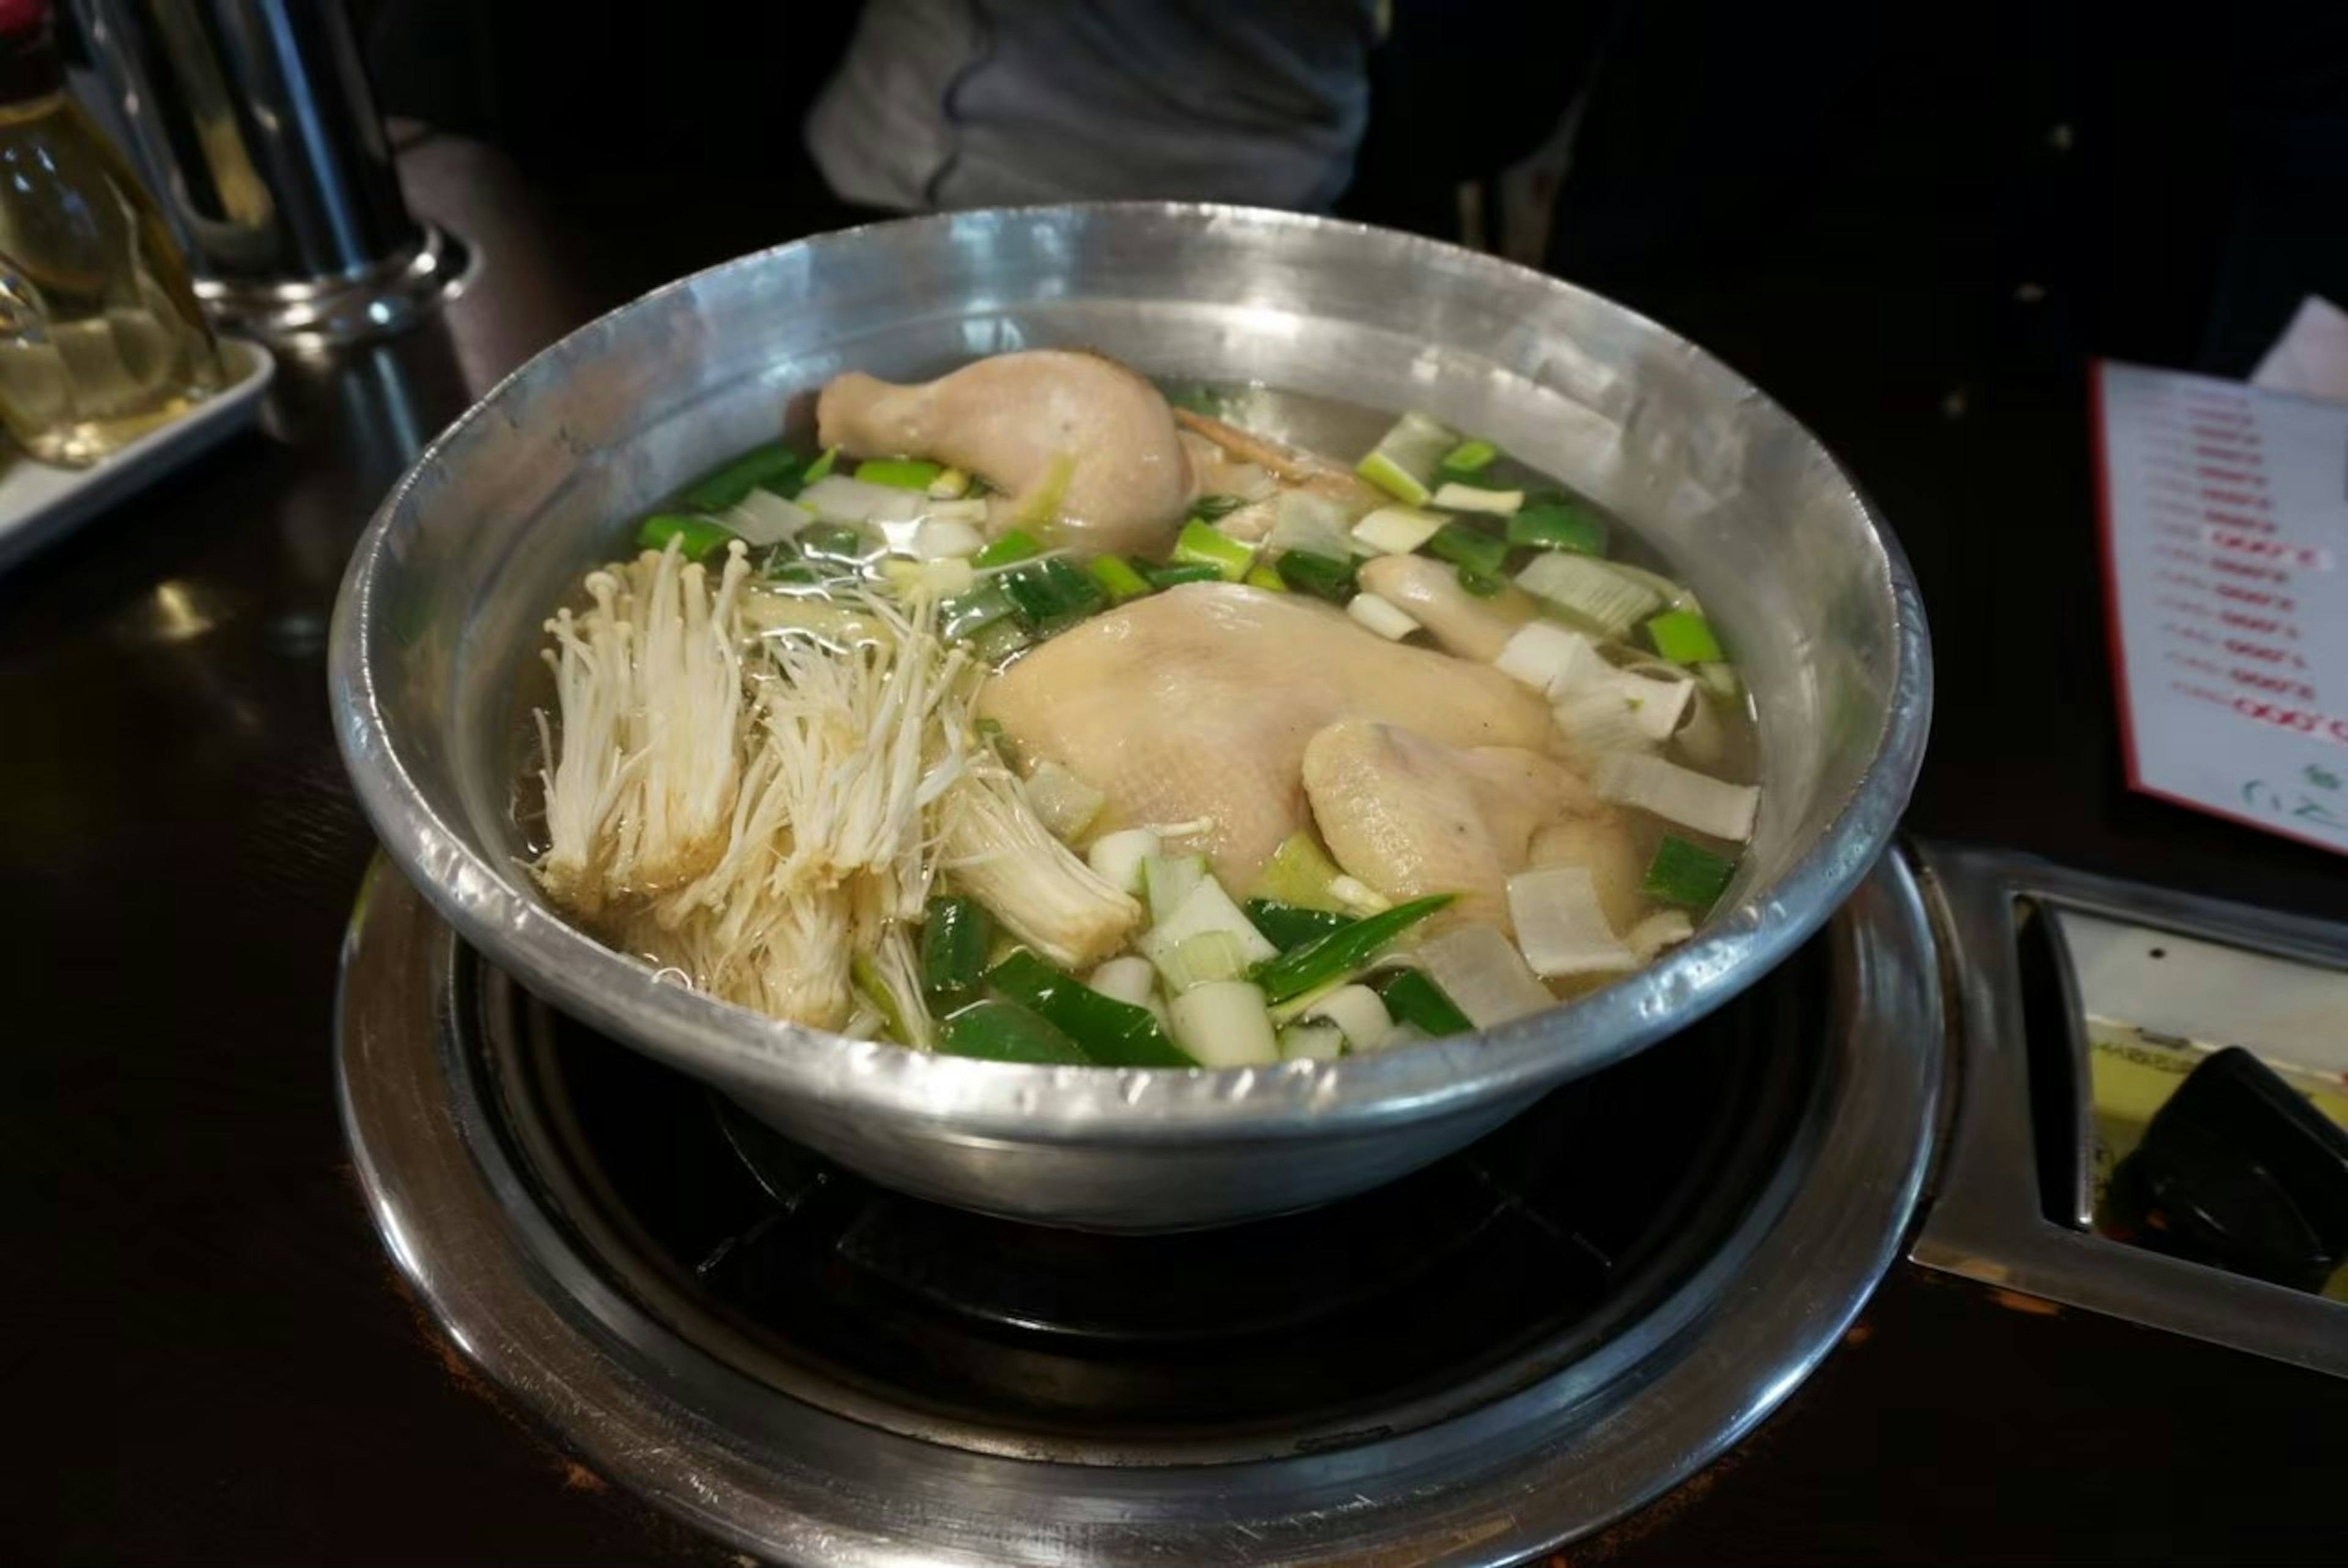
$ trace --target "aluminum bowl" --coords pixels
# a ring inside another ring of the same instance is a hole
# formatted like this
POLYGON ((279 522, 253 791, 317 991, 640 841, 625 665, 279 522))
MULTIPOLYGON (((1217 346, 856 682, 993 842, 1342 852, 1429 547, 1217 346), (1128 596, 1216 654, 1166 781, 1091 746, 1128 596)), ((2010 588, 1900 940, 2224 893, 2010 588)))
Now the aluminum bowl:
POLYGON ((721 1090, 788 1135, 889 1185, 944 1203, 1043 1223, 1117 1232, 1201 1227, 1314 1205, 1394 1179, 1475 1139, 1560 1083, 1620 1061, 1717 1007, 1781 961, 1852 892, 1886 845, 1920 766, 1930 712, 1928 641, 1920 597, 1894 539, 1820 443, 1734 371, 1643 317, 1570 284, 1457 248, 1346 223, 1220 206, 1128 204, 967 213, 880 224, 753 254, 664 287, 573 333, 518 371, 443 433, 392 492, 356 548, 336 607, 330 673, 339 738, 360 798, 389 854, 470 944, 557 1007, 721 1090), (1366 1058, 1223 1071, 1066 1069, 975 1061, 848 1040, 748 1013, 669 983, 568 925, 534 889, 512 813, 541 621, 590 566, 622 551, 624 520, 692 475, 774 432, 778 413, 842 370, 922 377, 1000 350, 1091 346, 1166 379, 1252 383, 1391 410, 1419 407, 1486 436, 1621 512, 1676 566, 1738 656, 1762 734, 1763 809, 1739 878, 1702 935, 1651 968, 1574 1003, 1495 1030, 1366 1058))

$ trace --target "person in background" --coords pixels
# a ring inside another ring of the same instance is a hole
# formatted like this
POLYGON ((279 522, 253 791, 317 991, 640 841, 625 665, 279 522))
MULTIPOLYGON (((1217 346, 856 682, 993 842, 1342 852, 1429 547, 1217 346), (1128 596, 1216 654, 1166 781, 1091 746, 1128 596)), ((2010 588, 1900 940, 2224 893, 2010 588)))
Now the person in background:
POLYGON ((1348 186, 1369 114, 1371 56, 1382 26, 1377 0, 1286 0, 1275 5, 1208 4, 1201 0, 868 0, 856 32, 806 119, 807 148, 835 196, 854 207, 894 212, 1088 200, 1142 199, 1223 201, 1309 210, 1327 210, 1348 186))

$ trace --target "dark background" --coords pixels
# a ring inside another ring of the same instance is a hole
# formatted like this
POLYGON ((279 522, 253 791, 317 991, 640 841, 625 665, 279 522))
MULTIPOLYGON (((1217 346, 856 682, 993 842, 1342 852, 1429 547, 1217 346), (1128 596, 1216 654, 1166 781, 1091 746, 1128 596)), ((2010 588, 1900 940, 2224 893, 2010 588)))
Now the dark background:
MULTIPOLYGON (((0 1490, 0 1553, 25 1562, 623 1562, 723 1558, 561 1458, 468 1374, 398 1288, 352 1188, 331 1097, 333 967, 371 839, 345 786, 324 696, 324 633, 348 545, 418 444, 522 357, 592 315, 682 272, 839 220, 798 149, 796 123, 852 21, 850 7, 670 3, 611 22, 544 0, 366 6, 388 107, 491 145, 417 133, 405 162, 414 201, 481 249, 481 282, 438 323, 386 346, 283 364, 263 427, 0 579, 0 1368, 15 1440, 0 1490)), ((2095 556, 2083 365, 2095 353, 2240 374, 2308 291, 2346 301, 2343 5, 2251 0, 2193 17, 2115 5, 1555 7, 1399 5, 1350 211, 1438 232, 1457 222, 1453 190, 1525 150, 1586 87, 1585 119, 1550 261, 1718 350, 1818 429, 1878 498, 1915 562, 1932 619, 1941 704, 1911 830, 2029 848, 2071 864, 2317 914, 2348 915, 2348 862, 2129 794, 2123 784, 2095 556)), ((2348 1384, 1900 1268, 1840 1353, 1733 1458, 1571 1561, 2339 1561, 2338 1466, 2348 1384)))

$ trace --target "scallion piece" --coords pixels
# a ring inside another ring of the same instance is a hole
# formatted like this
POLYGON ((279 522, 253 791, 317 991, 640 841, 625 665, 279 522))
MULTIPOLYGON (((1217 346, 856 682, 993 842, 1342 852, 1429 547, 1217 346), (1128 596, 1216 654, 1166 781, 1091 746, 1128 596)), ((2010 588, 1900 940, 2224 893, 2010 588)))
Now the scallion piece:
POLYGON ((769 488, 788 496, 795 487, 804 460, 786 445, 770 442, 753 448, 705 475, 680 493, 679 500, 687 507, 715 511, 723 510, 740 503, 754 488, 769 488))
POLYGON ((938 633, 950 640, 965 640, 984 628, 1016 614, 1016 607, 998 581, 985 581, 967 592, 943 600, 939 607, 938 633))
POLYGON ((1725 657, 1705 618, 1692 611, 1674 610, 1651 619, 1644 624, 1650 641, 1661 657, 1683 665, 1721 661, 1725 657))
POLYGON ((1668 834, 1663 837, 1643 881, 1643 890, 1654 898, 1703 912, 1709 909, 1724 893, 1737 868, 1735 861, 1668 834))
POLYGON ((1275 558, 1273 569, 1286 585, 1294 589, 1342 606, 1354 590, 1355 567, 1351 559, 1341 559, 1310 551, 1291 549, 1275 558))
POLYGON ((1024 1007, 1070 1038, 1090 1061, 1102 1065, 1189 1067, 1197 1062, 1174 1044, 1148 1009, 1104 995, 1022 949, 1006 958, 985 976, 992 989, 1024 1007))
POLYGON ((976 999, 984 976, 994 932, 993 920, 982 905, 968 897, 940 896, 927 901, 919 947, 921 983, 923 994, 936 1009, 946 1009, 976 999))
POLYGON ((1444 456, 1459 444, 1458 433, 1421 413, 1406 413, 1357 466, 1357 475, 1413 507, 1425 504, 1430 495, 1430 482, 1444 456))
POLYGON ((1442 456, 1439 468, 1464 474, 1476 474, 1490 465, 1499 455, 1497 446, 1482 439, 1469 439, 1461 442, 1442 456))
POLYGON ((1510 547, 1508 541, 1465 523, 1455 521, 1445 524, 1424 546, 1428 555, 1489 577, 1502 572, 1510 547))
POLYGON ((1241 580, 1247 585, 1269 591, 1284 593, 1290 590, 1288 586, 1272 565, 1258 564, 1251 567, 1241 580))
POLYGON ((644 519, 635 537, 639 548, 663 551, 673 538, 678 541, 685 559, 699 561, 721 551, 738 537, 730 530, 706 518, 679 513, 656 513, 644 519))
POLYGON ((1028 629, 1040 634, 1049 634, 1090 616, 1105 607, 1108 597, 1099 583, 1063 558, 1052 557, 1024 565, 998 579, 1028 629))
POLYGON ((1251 977, 1272 1002, 1282 1001, 1338 980, 1365 966, 1375 955, 1407 928, 1451 904, 1455 895, 1442 894, 1411 900, 1357 921, 1255 966, 1251 977))
POLYGON ((1031 534, 1023 529, 1014 528, 993 540, 970 558, 974 567, 982 569, 1010 565, 1035 558, 1043 552, 1043 545, 1031 534))
POLYGON ((937 1049, 945 1053, 992 1061, 1053 1065, 1087 1065, 1090 1060, 1069 1036, 1029 1009, 1008 1000, 988 999, 973 1004, 943 1020, 937 1049))
POLYGON ((1227 495, 1208 495, 1198 497, 1191 508, 1193 515, 1212 521, 1217 521, 1249 504, 1243 497, 1227 495))
POLYGON ((1512 515, 1521 508, 1525 497, 1520 490, 1501 490, 1455 481, 1440 483, 1433 493, 1432 505, 1447 510, 1475 512, 1504 517, 1512 515))
POLYGON ((1497 597, 1508 585, 1506 578, 1485 573, 1462 565, 1457 571, 1457 578, 1461 587, 1473 597, 1483 599, 1497 597))
POLYGON ((1509 543, 1603 558, 1607 554, 1608 528, 1605 520, 1588 508, 1571 501, 1545 497, 1529 501, 1509 518, 1508 537, 1509 543))
POLYGON ((1112 604, 1122 604, 1152 592, 1151 585, 1123 558, 1113 555, 1101 555, 1086 563, 1085 569, 1106 590, 1112 604))
POLYGON ((877 553, 872 542, 857 529, 841 524, 819 522, 802 529, 795 540, 804 556, 819 560, 859 563, 877 553))
POLYGON ((812 484, 830 475, 833 471, 839 456, 839 449, 837 446, 825 449, 808 467, 801 477, 802 486, 812 484))
POLYGON ((923 460, 901 458, 866 459, 857 466, 853 477, 860 481, 926 493, 931 486, 944 471, 942 465, 923 460))
POLYGON ((990 665, 998 665, 1032 644, 1035 637, 1014 614, 979 628, 968 640, 968 646, 978 659, 990 665))
POLYGON ((1396 971, 1379 988, 1381 998, 1395 1022, 1416 1026, 1433 1039, 1472 1031, 1473 1024, 1435 981, 1421 971, 1414 968, 1396 971))
POLYGON ((1217 567, 1208 565, 1175 564, 1171 565, 1145 565, 1138 569, 1143 578, 1153 589, 1161 591, 1182 584, 1222 579, 1223 574, 1217 567))
POLYGON ((1212 567, 1225 580, 1237 581, 1242 579, 1254 560, 1254 547, 1221 533, 1201 519, 1194 518, 1183 526, 1171 554, 1175 564, 1212 567))
POLYGON ((1251 923, 1275 946, 1284 951, 1332 933, 1354 923, 1350 917, 1325 910, 1289 905, 1271 899, 1258 897, 1246 900, 1242 907, 1251 923))

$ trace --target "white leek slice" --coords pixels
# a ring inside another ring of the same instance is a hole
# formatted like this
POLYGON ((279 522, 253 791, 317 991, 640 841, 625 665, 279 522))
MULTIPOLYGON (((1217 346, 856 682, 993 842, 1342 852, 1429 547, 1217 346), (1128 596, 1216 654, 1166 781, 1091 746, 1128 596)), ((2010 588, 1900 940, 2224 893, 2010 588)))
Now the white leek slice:
POLYGON ((798 505, 829 520, 852 524, 891 522, 910 522, 927 514, 934 504, 922 492, 862 481, 834 473, 805 487, 798 498, 798 505))
POLYGON ((1442 485, 1433 495, 1432 501, 1435 506, 1456 510, 1506 516, 1515 513, 1523 505, 1524 494, 1521 490, 1498 490, 1453 482, 1442 485))
POLYGON ((1246 966, 1276 957, 1278 949, 1254 927, 1212 876, 1203 876, 1170 915, 1156 923, 1136 946, 1158 968, 1171 990, 1181 990, 1202 979, 1201 965, 1188 948, 1193 938, 1218 933, 1231 939, 1239 960, 1231 973, 1242 971, 1246 966))
POLYGON ((1346 612, 1365 627, 1391 641, 1400 641, 1419 629, 1419 623, 1396 605, 1376 594, 1363 592, 1355 595, 1346 605, 1346 612))
POLYGON ((1679 754, 1700 769, 1717 769, 1726 762, 1732 739, 1720 715, 1718 700, 1703 696, 1690 704, 1689 717, 1673 736, 1679 754))
POLYGON ((1509 636, 1496 661, 1498 668, 1522 682, 1554 697, 1561 692, 1577 672, 1586 669, 1586 658, 1603 663, 1588 637, 1550 622, 1535 620, 1519 627, 1509 636))
POLYGON ((1205 981, 1173 998, 1169 1010, 1176 1040, 1199 1062, 1211 1068, 1269 1064, 1280 1061, 1279 1044, 1260 988, 1241 980, 1205 981))
POLYGON ((1355 983, 1342 986, 1321 998, 1303 1017, 1303 1022, 1324 1021, 1335 1025, 1343 1033, 1346 1044, 1356 1052, 1381 1050, 1394 1028, 1393 1020, 1376 992, 1365 985, 1355 983))
POLYGON ((1758 787, 1733 784, 1657 757, 1618 752, 1599 755, 1590 775, 1593 787, 1606 800, 1644 810, 1665 820, 1724 840, 1744 842, 1750 838, 1757 812, 1758 787))
POLYGON ((1476 924, 1461 926, 1421 944, 1414 952, 1414 960, 1478 1030, 1489 1029, 1552 1007, 1558 1000, 1533 973, 1514 944, 1494 926, 1476 924))
POLYGON ((817 515, 810 509, 767 490, 755 488, 720 516, 719 521, 737 536, 753 546, 769 546, 793 539, 817 515))
POLYGON ((1148 828, 1131 828, 1106 834, 1094 841, 1087 852, 1087 862, 1097 876, 1122 891, 1138 896, 1144 892, 1143 871, 1146 861, 1160 853, 1162 841, 1159 834, 1148 828))
POLYGON ((1143 892, 1153 924, 1169 919, 1207 875, 1205 856, 1199 855, 1168 856, 1161 854, 1148 856, 1143 863, 1143 892))
POLYGON ((1344 1031, 1334 1023, 1323 1021, 1292 1023, 1278 1030, 1277 1039, 1282 1057, 1285 1061, 1332 1061, 1343 1056, 1347 1041, 1344 1031))
POLYGON ((1651 752, 1659 748, 1661 743, 1647 733, 1639 710, 1610 684, 1581 689, 1553 705, 1552 713, 1559 731, 1581 753, 1599 753, 1621 751, 1651 752))
POLYGON ((1410 554, 1425 545, 1448 521, 1444 516, 1408 506, 1388 506, 1371 512, 1352 528, 1352 538, 1357 546, 1380 554, 1410 554))
POLYGON ((1306 490, 1292 489, 1282 492, 1273 503, 1276 515, 1264 542, 1276 553, 1301 550, 1344 561, 1353 552, 1353 543, 1348 531, 1349 513, 1343 504, 1329 497, 1306 490))
POLYGON ((1094 990, 1112 999, 1133 1005, 1145 1005, 1155 993, 1157 983, 1156 970, 1146 959, 1135 955, 1126 955, 1107 960, 1092 971, 1086 983, 1094 990))
POLYGON ((1620 560, 1611 560, 1607 564, 1610 570, 1655 593, 1665 607, 1700 615, 1704 613, 1701 604, 1692 590, 1669 577, 1620 560))
POLYGON ((1428 498, 1428 483, 1446 455, 1459 443, 1459 433, 1422 413, 1412 412, 1405 414, 1380 441, 1376 448, 1356 466, 1359 476, 1413 507, 1428 498))
POLYGON ((1741 682, 1733 665, 1725 661, 1706 661, 1696 666, 1696 675, 1713 694, 1725 700, 1733 700, 1741 695, 1741 682))
POLYGON ((984 544, 983 527, 986 514, 984 501, 934 503, 914 532, 914 551, 925 559, 974 555, 984 544))
POLYGON ((1588 557, 1569 551, 1541 551, 1515 577, 1519 586, 1590 624, 1610 637, 1622 637, 1636 621, 1661 607, 1664 600, 1651 589, 1588 557))
POLYGON ((1581 865, 1560 865, 1517 874, 1507 880, 1507 897, 1520 950, 1533 972, 1549 979, 1630 970, 1637 966, 1638 957, 1615 933, 1603 912, 1590 869, 1581 865))
POLYGON ((941 470, 927 487, 927 494, 933 498, 951 499, 964 497, 972 485, 972 476, 962 468, 949 466, 941 470))
POLYGON ((1200 984, 1244 979, 1249 966, 1237 938, 1228 930, 1204 930, 1172 944, 1143 944, 1170 995, 1179 995, 1200 984))
POLYGON ((1341 874, 1329 881, 1327 887, 1328 895, 1356 915, 1376 914, 1393 907, 1392 899, 1350 875, 1341 874))
POLYGON ((1689 939, 1694 933, 1694 922, 1685 911, 1673 907, 1655 911, 1640 920, 1623 934, 1623 943, 1643 962, 1651 961, 1665 948, 1689 939))
POLYGON ((892 559, 881 562, 881 575, 901 599, 922 594, 940 601, 967 592, 974 586, 975 576, 967 560, 951 558, 916 562, 892 559))
POLYGON ((1025 782, 1029 801, 1048 831, 1064 843, 1074 842, 1098 815, 1107 797, 1057 762, 1046 759, 1039 762, 1025 782))

